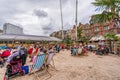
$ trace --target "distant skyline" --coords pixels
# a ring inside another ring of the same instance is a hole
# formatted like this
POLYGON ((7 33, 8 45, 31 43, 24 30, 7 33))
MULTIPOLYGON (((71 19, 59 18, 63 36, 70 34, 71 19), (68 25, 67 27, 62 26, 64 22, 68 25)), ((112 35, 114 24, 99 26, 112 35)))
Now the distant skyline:
MULTIPOLYGON (((61 30, 60 10, 59 6, 60 8, 59 0, 0 0, 0 29, 2 29, 4 23, 11 23, 15 25, 21 26, 24 30, 25 35, 26 34, 39 35, 44 35, 48 36, 51 33, 55 31, 61 30)), ((78 0, 79 4, 78 5, 78 22, 82 22, 84 24, 89 22, 91 15, 98 13, 94 10, 97 8, 90 3, 95 1, 93 0, 78 0)), ((64 25, 64 29, 71 29, 72 27, 75 23, 75 0, 62 0, 63 14, 64 25)))

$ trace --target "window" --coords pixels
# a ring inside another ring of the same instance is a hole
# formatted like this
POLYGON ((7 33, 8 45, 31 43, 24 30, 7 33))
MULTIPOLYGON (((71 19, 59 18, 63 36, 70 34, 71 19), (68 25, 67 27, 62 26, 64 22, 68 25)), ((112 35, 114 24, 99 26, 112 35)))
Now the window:
POLYGON ((89 32, 87 29, 86 31, 87 35, 89 32))
POLYGON ((97 26, 94 30, 95 32, 99 31, 99 28, 97 26))
POLYGON ((109 26, 105 26, 104 29, 105 30, 109 30, 109 26))

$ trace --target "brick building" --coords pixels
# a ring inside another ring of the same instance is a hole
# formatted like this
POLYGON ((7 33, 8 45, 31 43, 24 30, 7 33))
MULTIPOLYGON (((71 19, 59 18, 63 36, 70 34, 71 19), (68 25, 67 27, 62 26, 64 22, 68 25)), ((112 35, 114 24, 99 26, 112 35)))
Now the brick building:
POLYGON ((116 34, 120 34, 120 22, 118 21, 116 25, 116 21, 111 20, 111 21, 104 23, 98 23, 94 24, 92 23, 92 19, 94 16, 94 14, 91 18, 90 23, 90 31, 91 37, 98 36, 102 35, 103 36, 108 33, 111 32, 116 34))
POLYGON ((90 39, 91 37, 91 33, 90 35, 91 29, 91 28, 89 24, 88 23, 86 24, 79 23, 78 28, 82 28, 82 34, 80 35, 87 37, 85 38, 90 39))

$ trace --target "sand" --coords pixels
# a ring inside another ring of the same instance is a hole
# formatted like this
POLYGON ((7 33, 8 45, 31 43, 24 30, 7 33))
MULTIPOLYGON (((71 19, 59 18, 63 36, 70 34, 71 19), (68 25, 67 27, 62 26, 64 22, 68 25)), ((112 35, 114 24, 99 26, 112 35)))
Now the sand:
MULTIPOLYGON (((38 73, 40 74, 39 76, 40 80, 46 80, 44 79, 51 80, 120 80, 120 57, 116 55, 107 55, 102 56, 96 55, 90 52, 89 52, 88 56, 71 56, 70 51, 65 50, 58 53, 54 56, 55 65, 57 70, 57 72, 55 69, 51 68, 50 67, 49 71, 51 74, 52 75, 51 78, 47 79, 49 76, 49 74, 47 73, 42 72, 44 71, 38 73)), ((33 75, 24 75, 26 76, 22 76, 16 77, 10 80, 34 80, 37 78, 33 75)), ((0 75, 3 77, 4 74, 1 74, 5 72, 5 69, 3 68, 1 69, 0 70, 1 75, 0 73, 0 75)), ((4 80, 2 79, 0 79, 0 80, 4 80)))

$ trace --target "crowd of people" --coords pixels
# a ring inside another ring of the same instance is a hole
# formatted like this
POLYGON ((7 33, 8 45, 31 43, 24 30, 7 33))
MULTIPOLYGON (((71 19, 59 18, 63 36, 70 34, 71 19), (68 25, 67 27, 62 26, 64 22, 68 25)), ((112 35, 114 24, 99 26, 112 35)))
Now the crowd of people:
MULTIPOLYGON (((29 63, 35 63, 36 60, 38 55, 41 54, 45 54, 45 57, 43 65, 43 67, 45 63, 46 65, 46 63, 48 59, 49 54, 52 53, 58 53, 62 50, 65 51, 63 50, 67 50, 71 51, 71 55, 73 56, 82 55, 87 56, 89 51, 93 53, 95 52, 96 55, 100 55, 107 54, 109 53, 109 49, 103 42, 99 42, 101 43, 98 43, 98 46, 94 52, 92 45, 89 44, 89 45, 86 43, 78 43, 70 45, 60 44, 36 44, 38 43, 34 44, 28 44, 27 46, 23 44, 18 44, 14 47, 3 46, 1 47, 0 45, 0 66, 1 68, 6 66, 6 68, 7 68, 9 73, 13 73, 10 71, 12 71, 9 65, 8 67, 7 65, 11 64, 11 62, 16 60, 17 59, 16 56, 20 56, 22 64, 20 65, 22 66, 26 66, 26 62, 29 63)), ((44 66, 49 67, 48 65, 47 65, 44 66)))
POLYGON ((87 55, 89 48, 87 44, 80 43, 79 45, 74 45, 71 49, 71 55, 76 55, 80 54, 83 55, 87 55))
MULTIPOLYGON (((23 65, 25 64, 27 56, 30 58, 30 62, 32 62, 38 54, 43 54, 41 53, 49 54, 50 52, 54 52, 54 53, 58 52, 59 54, 60 50, 68 49, 66 50, 71 50, 71 55, 80 55, 78 54, 83 55, 87 55, 89 50, 90 51, 92 52, 93 50, 92 46, 89 46, 87 43, 83 44, 85 43, 80 43, 78 44, 73 44, 72 46, 70 45, 58 44, 54 44, 50 45, 52 44, 44 45, 36 44, 32 44, 29 46, 27 46, 27 47, 22 44, 20 44, 15 47, 3 47, 6 49, 1 49, 0 47, 0 65, 1 63, 0 67, 3 67, 4 65, 5 60, 8 64, 9 64, 12 59, 16 56, 19 55, 23 55, 23 65)), ((98 44, 98 49, 96 50, 96 54, 103 54, 107 53, 105 54, 109 53, 109 48, 103 44, 98 43, 100 44, 98 44)))
POLYGON ((31 63, 35 64, 37 57, 40 54, 45 54, 45 58, 44 60, 43 67, 46 66, 44 67, 48 67, 50 66, 46 65, 50 53, 59 53, 61 51, 67 50, 71 51, 71 55, 74 56, 82 55, 84 56, 88 56, 88 52, 90 51, 92 53, 96 53, 94 54, 99 55, 108 54, 109 52, 109 48, 103 43, 98 43, 98 46, 94 52, 92 44, 91 45, 86 43, 81 43, 69 45, 61 44, 39 44, 35 43, 37 44, 29 44, 26 46, 23 44, 17 44, 16 47, 7 47, 9 46, 4 47, 0 47, 0 67, 3 68, 1 67, 6 67, 7 71, 6 72, 14 74, 12 71, 12 68, 9 66, 7 65, 12 64, 10 63, 16 60, 17 60, 16 56, 20 56, 21 58, 21 65, 17 67, 24 66, 26 66, 31 63))
POLYGON ((4 49, 0 47, 0 67, 3 67, 5 62, 7 62, 8 65, 12 60, 13 60, 15 56, 22 55, 22 62, 24 66, 25 63, 28 56, 30 58, 30 62, 32 62, 38 54, 44 54, 42 53, 47 54, 48 54, 52 52, 54 53, 58 52, 58 54, 60 50, 63 49, 64 49, 64 45, 54 45, 56 44, 52 45, 51 44, 49 45, 44 45, 36 44, 32 44, 29 46, 27 46, 27 47, 22 44, 17 44, 16 47, 6 47, 8 46, 4 47, 4 49))

